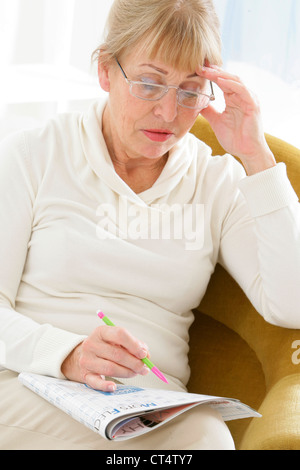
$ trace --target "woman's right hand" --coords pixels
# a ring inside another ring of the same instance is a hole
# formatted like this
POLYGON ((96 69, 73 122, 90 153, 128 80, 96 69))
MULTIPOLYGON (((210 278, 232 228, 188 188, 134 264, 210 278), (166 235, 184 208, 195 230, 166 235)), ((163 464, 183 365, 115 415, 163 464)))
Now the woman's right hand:
POLYGON ((147 346, 135 338, 124 328, 103 325, 95 329, 91 335, 74 349, 65 360, 62 365, 61 370, 66 378, 73 381, 84 383, 95 389, 107 392, 113 392, 116 388, 116 384, 112 381, 106 380, 105 376, 120 378, 131 378, 139 374, 146 375, 149 371, 148 367, 140 360, 150 356, 147 346))

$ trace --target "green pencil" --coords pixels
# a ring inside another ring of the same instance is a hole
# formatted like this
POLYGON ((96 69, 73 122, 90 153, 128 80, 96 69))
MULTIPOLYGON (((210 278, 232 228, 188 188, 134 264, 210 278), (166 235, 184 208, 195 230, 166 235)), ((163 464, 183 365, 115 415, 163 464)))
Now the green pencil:
MULTIPOLYGON (((168 384, 168 382, 164 375, 162 373, 148 358, 141 359, 141 360, 157 377, 163 381, 168 384)), ((101 312, 97 312, 98 317, 107 325, 110 326, 115 326, 113 322, 106 316, 101 312)))

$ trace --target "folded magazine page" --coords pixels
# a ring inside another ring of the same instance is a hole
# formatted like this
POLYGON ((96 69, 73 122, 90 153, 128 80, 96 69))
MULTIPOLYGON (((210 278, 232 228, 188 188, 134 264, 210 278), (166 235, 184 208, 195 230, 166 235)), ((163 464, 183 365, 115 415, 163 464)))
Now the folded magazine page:
POLYGON ((21 373, 18 378, 21 383, 75 419, 103 437, 110 440, 125 440, 152 431, 190 408, 204 404, 211 406, 217 409, 225 421, 253 417, 262 417, 255 410, 235 399, 156 389, 146 389, 138 387, 123 385, 117 385, 117 391, 109 393, 91 389, 87 385, 75 382, 57 379, 29 373, 21 373))

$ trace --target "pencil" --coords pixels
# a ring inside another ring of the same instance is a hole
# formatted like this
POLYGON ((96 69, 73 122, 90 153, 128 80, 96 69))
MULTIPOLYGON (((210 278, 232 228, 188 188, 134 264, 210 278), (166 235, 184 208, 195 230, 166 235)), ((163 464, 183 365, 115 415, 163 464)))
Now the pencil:
MULTIPOLYGON (((168 382, 164 375, 162 373, 148 358, 141 359, 141 360, 157 377, 164 382, 168 384, 168 382)), ((115 326, 113 322, 105 315, 101 312, 99 312, 101 311, 97 312, 98 317, 107 325, 110 326, 115 326)))

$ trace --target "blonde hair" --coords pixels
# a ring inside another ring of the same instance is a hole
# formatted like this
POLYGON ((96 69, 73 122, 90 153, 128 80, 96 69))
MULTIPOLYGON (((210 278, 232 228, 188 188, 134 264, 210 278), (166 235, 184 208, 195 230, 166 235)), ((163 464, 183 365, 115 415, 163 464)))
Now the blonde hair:
POLYGON ((122 55, 131 51, 134 47, 138 46, 140 51, 147 53, 151 59, 158 57, 166 63, 180 70, 194 70, 200 65, 204 65, 206 59, 211 64, 222 65, 221 50, 220 25, 212 0, 115 0, 111 9, 106 26, 106 32, 104 44, 94 51, 92 58, 105 64, 115 58, 120 59, 122 55))

